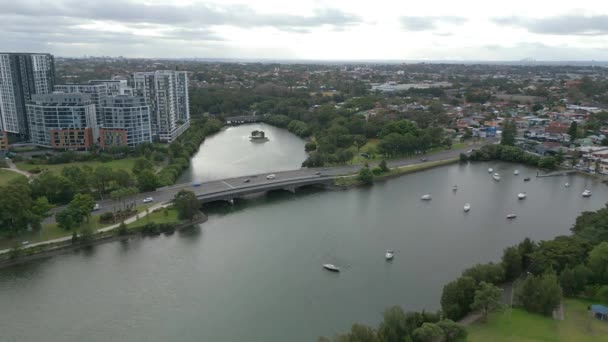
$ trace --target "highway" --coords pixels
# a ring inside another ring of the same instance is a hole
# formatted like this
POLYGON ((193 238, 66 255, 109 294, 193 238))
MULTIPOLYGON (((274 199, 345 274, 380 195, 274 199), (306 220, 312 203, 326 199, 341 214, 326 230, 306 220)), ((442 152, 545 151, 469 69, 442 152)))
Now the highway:
MULTIPOLYGON (((304 168, 288 171, 274 172, 275 178, 270 180, 265 177, 271 173, 249 175, 245 176, 197 183, 178 184, 171 186, 157 189, 156 191, 137 194, 134 199, 138 205, 143 204, 143 199, 152 197, 155 203, 163 203, 171 201, 180 190, 184 189, 192 191, 204 202, 211 194, 215 194, 219 198, 224 191, 227 195, 240 192, 235 190, 243 190, 254 188, 262 192, 275 188, 279 185, 283 185, 287 189, 291 183, 322 178, 329 179, 358 172, 362 165, 345 165, 336 167, 314 168, 304 168)), ((459 149, 448 150, 431 154, 402 159, 387 161, 388 166, 392 168, 450 159, 458 157, 460 153, 477 148, 492 141, 481 143, 472 144, 459 149)), ((101 208, 94 213, 98 215, 105 212, 111 212, 119 209, 122 204, 111 199, 102 199, 97 202, 101 208)), ((53 209, 50 216, 43 223, 51 223, 55 221, 54 214, 62 210, 64 206, 53 209)), ((378 163, 370 163, 371 168, 378 163)))

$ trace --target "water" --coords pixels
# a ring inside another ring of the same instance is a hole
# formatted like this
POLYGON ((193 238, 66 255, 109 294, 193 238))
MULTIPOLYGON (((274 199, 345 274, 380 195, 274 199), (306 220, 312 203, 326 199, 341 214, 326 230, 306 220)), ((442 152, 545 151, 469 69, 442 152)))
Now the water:
POLYGON ((469 165, 451 165, 378 183, 372 187, 330 192, 308 189, 295 195, 279 192, 240 202, 234 206, 218 205, 210 213, 210 219, 193 232, 104 244, 91 249, 0 270, 0 341, 246 341, 315 341, 319 335, 331 336, 347 329, 355 322, 377 325, 386 306, 398 305, 411 310, 437 310, 443 285, 458 276, 463 269, 475 263, 499 260, 504 248, 528 237, 539 240, 567 233, 580 211, 602 208, 608 193, 606 185, 580 176, 535 178, 536 170, 510 164, 480 163, 469 165), (333 263, 343 268, 340 274, 323 271, 322 263, 333 263), (384 251, 390 248, 395 250, 395 259, 389 263, 384 260, 384 251), (491 166, 503 177, 496 183, 486 170, 491 166), (583 189, 594 191, 592 198, 581 198, 583 189), (428 192, 433 198, 430 202, 421 201, 420 196, 428 192), (517 200, 517 192, 528 192, 527 200, 517 200), (463 213, 463 204, 471 203, 471 212, 463 213), (509 212, 519 216, 511 221, 504 219, 509 212), (515 167, 521 171, 519 176, 512 175, 515 167), (522 182, 525 176, 532 176, 531 182, 522 182), (454 184, 458 184, 458 192, 451 191, 454 184))
POLYGON ((307 156, 304 150, 304 141, 286 130, 260 123, 256 124, 228 127, 217 135, 206 138, 199 151, 192 157, 190 166, 179 179, 177 183, 188 183, 192 181, 207 181, 263 173, 298 169, 307 156), (250 142, 249 137, 253 130, 263 130, 269 139, 265 142, 250 142))

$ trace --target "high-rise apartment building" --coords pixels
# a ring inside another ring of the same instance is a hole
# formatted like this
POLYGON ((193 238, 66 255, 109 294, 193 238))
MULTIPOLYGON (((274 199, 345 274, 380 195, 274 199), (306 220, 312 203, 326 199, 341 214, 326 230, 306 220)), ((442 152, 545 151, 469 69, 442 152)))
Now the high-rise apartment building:
POLYGON ((110 80, 93 80, 89 81, 89 84, 96 85, 105 85, 107 89, 107 96, 122 95, 129 95, 130 89, 128 86, 127 80, 112 79, 110 80))
POLYGON ((133 147, 141 143, 152 141, 152 134, 150 113, 150 109, 143 97, 137 96, 119 95, 102 98, 100 107, 98 107, 98 113, 100 129, 100 146, 103 148, 111 146, 125 146, 133 147))
POLYGON ((152 72, 138 72, 133 75, 133 84, 137 95, 143 96, 146 102, 150 106, 151 112, 151 119, 153 138, 161 141, 172 142, 190 126, 190 119, 187 72, 183 71, 179 71, 161 70, 152 72))
POLYGON ((54 86, 55 92, 70 93, 77 93, 88 94, 92 103, 99 107, 102 98, 108 96, 108 88, 106 84, 63 84, 54 86))
POLYGON ((99 137, 95 106, 90 99, 90 95, 78 93, 55 93, 43 95, 33 95, 31 101, 26 105, 31 142, 39 146, 60 149, 88 149, 97 141, 99 137))
POLYGON ((53 91, 53 87, 55 82, 54 67, 54 59, 52 55, 40 53, 0 53, 0 129, 8 132, 27 136, 29 126, 27 120, 26 106, 34 94, 47 94, 53 91))

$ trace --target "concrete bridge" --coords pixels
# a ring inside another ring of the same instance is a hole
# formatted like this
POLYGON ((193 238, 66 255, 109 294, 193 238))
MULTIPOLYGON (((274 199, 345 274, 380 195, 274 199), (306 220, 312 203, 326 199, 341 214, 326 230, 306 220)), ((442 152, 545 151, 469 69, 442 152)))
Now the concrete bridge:
POLYGON ((226 124, 232 125, 236 125, 248 123, 254 123, 262 121, 262 120, 264 116, 262 115, 248 115, 246 116, 242 116, 226 117, 225 120, 226 124))
POLYGON ((308 186, 327 186, 333 184, 334 176, 316 175, 313 176, 308 176, 291 178, 279 180, 267 180, 267 182, 250 184, 251 183, 244 183, 240 186, 231 188, 227 190, 211 191, 207 189, 201 189, 201 191, 194 190, 195 194, 202 204, 217 201, 227 201, 232 202, 236 199, 255 194, 263 193, 276 190, 283 190, 295 193, 297 188, 308 186))

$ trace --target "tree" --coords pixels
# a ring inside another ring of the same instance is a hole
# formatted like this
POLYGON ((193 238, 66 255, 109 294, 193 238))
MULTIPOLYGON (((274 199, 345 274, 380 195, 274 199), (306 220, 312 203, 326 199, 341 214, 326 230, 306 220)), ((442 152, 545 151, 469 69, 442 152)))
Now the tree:
POLYGON ((554 309, 558 306, 561 301, 562 295, 562 290, 558 283, 556 275, 552 273, 548 273, 537 276, 533 275, 528 275, 515 290, 515 294, 516 302, 526 310, 530 312, 546 315, 551 315, 554 309))
POLYGON ((357 148, 357 152, 358 154, 360 150, 367 142, 367 138, 363 135, 355 135, 353 138, 354 143, 357 148))
POLYGON ((338 335, 334 337, 333 341, 338 342, 380 342, 380 341, 374 329, 370 327, 364 325, 358 324, 354 324, 351 328, 350 332, 344 334, 338 335))
POLYGON ((572 142, 577 139, 578 135, 578 125, 576 121, 573 121, 570 126, 568 132, 568 133, 570 136, 570 142, 572 142))
POLYGON ((510 281, 515 279, 520 276, 523 270, 523 259, 520 251, 517 246, 513 246, 505 249, 503 252, 501 263, 504 270, 504 274, 505 280, 510 281))
POLYGON ((104 194, 109 184, 113 177, 113 173, 111 168, 105 165, 100 165, 94 169, 92 176, 91 174, 91 179, 95 187, 100 194, 104 194))
POLYGON ((373 175, 371 171, 368 167, 362 167, 359 172, 358 179, 364 184, 369 184, 373 183, 373 175))
POLYGON ((598 245, 593 248, 589 254, 589 259, 588 264, 591 271, 593 275, 594 280, 598 283, 603 284, 608 284, 608 242, 604 241, 598 245))
POLYGON ((75 221, 80 222, 82 221, 82 218, 86 218, 88 223, 90 216, 91 212, 95 205, 95 201, 90 194, 76 194, 70 203, 69 202, 68 209, 72 211, 72 215, 77 215, 73 217, 75 221))
POLYGON ((386 160, 383 159, 379 164, 380 165, 378 165, 383 172, 389 172, 390 170, 387 164, 386 160))
POLYGON ((120 169, 115 171, 113 176, 114 180, 118 186, 124 188, 131 187, 135 184, 132 177, 127 171, 120 169))
POLYGON ((442 328, 438 325, 434 323, 423 323, 422 326, 414 330, 413 335, 415 342, 429 342, 440 341, 444 336, 444 332, 442 328))
POLYGON ((155 191, 159 184, 158 178, 152 170, 142 170, 137 176, 138 189, 142 192, 155 191))
POLYGON ((74 214, 72 210, 68 208, 66 208, 55 215, 55 218, 59 228, 66 230, 70 230, 72 229, 77 225, 74 219, 74 214))
POLYGON ((471 306, 471 309, 475 311, 481 311, 483 315, 483 320, 486 321, 488 313, 489 313, 502 307, 501 298, 503 290, 490 283, 482 281, 479 285, 479 289, 475 291, 474 301, 471 306))
POLYGON ((449 342, 466 341, 467 334, 467 330, 462 326, 448 319, 438 322, 437 325, 443 330, 445 337, 445 342, 449 342))
POLYGON ((581 264, 572 269, 569 267, 562 271, 559 277, 561 287, 565 296, 574 296, 580 293, 588 283, 591 278, 592 274, 588 268, 582 264, 581 264))
POLYGON ((538 163, 538 167, 543 169, 547 169, 551 170, 556 168, 557 161, 556 160, 554 157, 548 156, 549 157, 544 157, 539 160, 538 163))
POLYGON ((176 195, 173 201, 173 206, 177 211, 179 220, 193 220, 199 213, 200 204, 197 198, 193 192, 186 190, 180 190, 176 195))
POLYGON ((505 273, 503 268, 501 264, 495 264, 490 262, 486 264, 478 264, 470 268, 465 270, 461 275, 466 276, 473 278, 478 284, 481 282, 487 282, 493 284, 499 284, 504 281, 505 273))
POLYGON ((515 140, 517 132, 517 129, 515 125, 509 120, 508 120, 504 122, 502 133, 501 145, 515 146, 515 140))
POLYGON ((401 341, 412 332, 411 327, 408 327, 406 320, 406 315, 402 308, 398 306, 394 306, 385 310, 383 314, 383 320, 380 324, 378 331, 378 335, 382 341, 401 341))
POLYGON ((154 164, 148 159, 142 157, 135 159, 134 165, 132 169, 133 174, 137 176, 138 175, 143 171, 146 170, 153 170, 154 164))
POLYGON ((38 197, 32 205, 31 210, 35 217, 31 222, 32 228, 38 231, 41 227, 40 223, 41 220, 49 216, 49 213, 48 213, 53 206, 49 203, 46 197, 38 197))
POLYGON ((473 302, 476 288, 476 281, 472 278, 467 276, 463 276, 445 285, 442 292, 441 303, 442 311, 446 317, 455 321, 460 319, 470 312, 470 306, 473 302))

